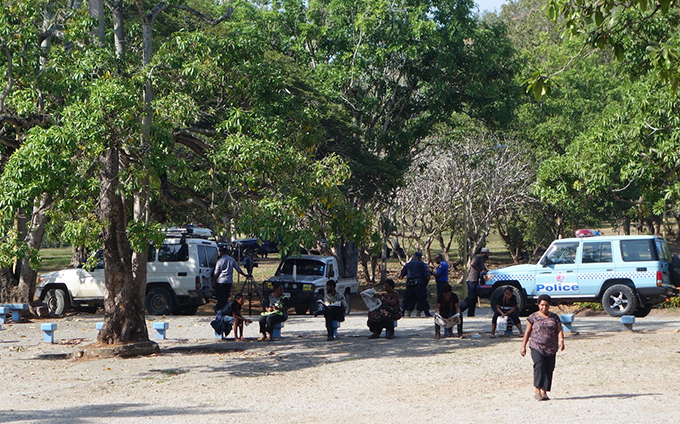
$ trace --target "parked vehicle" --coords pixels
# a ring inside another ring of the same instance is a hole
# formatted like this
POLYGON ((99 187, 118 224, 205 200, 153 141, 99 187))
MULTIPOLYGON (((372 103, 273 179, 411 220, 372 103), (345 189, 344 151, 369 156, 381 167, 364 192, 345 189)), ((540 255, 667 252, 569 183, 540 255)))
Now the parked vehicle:
POLYGON ((667 241, 656 236, 594 236, 555 240, 547 250, 537 264, 519 265, 489 271, 485 277, 485 283, 479 286, 479 297, 491 299, 492 305, 501 297, 506 286, 512 287, 518 300, 518 306, 521 311, 535 304, 539 295, 548 293, 555 302, 567 304, 583 301, 590 302, 601 302, 605 311, 611 316, 634 315, 642 318, 649 313, 653 305, 663 302, 667 297, 676 295, 677 291, 671 281, 671 256, 667 241))
MULTIPOLYGON (((212 275, 218 256, 217 244, 212 240, 212 231, 201 228, 170 228, 162 245, 157 248, 150 246, 148 251, 147 280, 145 304, 148 313, 152 315, 178 314, 193 315, 197 310, 212 294, 212 275)), ((101 250, 95 253, 100 260, 95 268, 90 270, 84 268, 66 269, 41 275, 36 293, 37 298, 46 304, 51 316, 60 316, 69 308, 92 310, 103 306, 105 289, 103 254, 101 250)))
POLYGON ((279 282, 283 284, 284 292, 290 296, 291 304, 297 314, 304 315, 307 311, 314 312, 318 309, 317 300, 322 299, 325 293, 325 286, 328 281, 336 281, 336 291, 344 294, 347 300, 346 314, 350 313, 352 294, 358 293, 358 282, 356 275, 344 277, 340 275, 338 264, 336 258, 332 256, 312 255, 302 255, 286 258, 280 263, 275 275, 263 282, 263 292, 266 299, 273 290, 274 283, 279 282))

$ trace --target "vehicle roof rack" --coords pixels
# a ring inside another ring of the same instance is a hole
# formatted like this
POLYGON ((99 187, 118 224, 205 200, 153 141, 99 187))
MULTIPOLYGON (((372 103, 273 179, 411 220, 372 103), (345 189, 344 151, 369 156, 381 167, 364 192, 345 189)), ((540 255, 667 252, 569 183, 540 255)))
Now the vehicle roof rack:
POLYGON ((188 238, 195 238, 210 239, 214 238, 214 234, 211 229, 190 225, 182 227, 173 227, 165 229, 166 237, 171 238, 179 238, 183 237, 188 238))

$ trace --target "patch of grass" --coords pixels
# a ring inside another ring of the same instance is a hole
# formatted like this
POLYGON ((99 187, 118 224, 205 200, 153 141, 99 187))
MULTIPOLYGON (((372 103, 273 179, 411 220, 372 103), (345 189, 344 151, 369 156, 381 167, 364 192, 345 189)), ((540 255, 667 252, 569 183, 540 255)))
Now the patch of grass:
POLYGON ((579 309, 590 309, 594 311, 604 311, 603 307, 601 303, 593 302, 577 302, 573 305, 579 309))
POLYGON ((42 259, 39 274, 40 274, 63 269, 69 266, 72 255, 72 251, 70 247, 63 247, 59 248, 44 248, 39 251, 42 259))

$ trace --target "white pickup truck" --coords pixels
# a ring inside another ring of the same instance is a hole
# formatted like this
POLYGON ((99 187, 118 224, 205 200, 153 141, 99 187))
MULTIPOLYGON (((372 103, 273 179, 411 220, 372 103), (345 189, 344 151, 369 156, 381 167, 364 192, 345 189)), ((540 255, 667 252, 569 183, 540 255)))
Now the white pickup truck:
MULTIPOLYGON (((148 251, 147 282, 145 304, 148 313, 152 315, 178 314, 193 315, 197 310, 212 294, 212 275, 218 256, 218 246, 212 239, 212 231, 203 228, 189 227, 169 229, 162 245, 157 248, 150 246, 148 251)), ((100 262, 94 269, 70 268, 41 275, 36 293, 37 298, 45 303, 51 316, 60 316, 70 307, 93 312, 97 308, 103 306, 105 291, 104 267, 101 251, 98 251, 100 262)))
POLYGON ((309 311, 313 312, 317 310, 317 300, 322 299, 325 293, 325 286, 328 281, 336 281, 336 291, 344 294, 347 300, 345 314, 349 314, 351 306, 351 295, 358 292, 358 281, 356 277, 341 277, 337 261, 334 256, 311 255, 303 255, 287 258, 281 262, 274 276, 266 280, 263 284, 263 292, 266 299, 273 290, 274 283, 283 283, 284 292, 290 296, 291 304, 297 314, 302 315, 309 311))

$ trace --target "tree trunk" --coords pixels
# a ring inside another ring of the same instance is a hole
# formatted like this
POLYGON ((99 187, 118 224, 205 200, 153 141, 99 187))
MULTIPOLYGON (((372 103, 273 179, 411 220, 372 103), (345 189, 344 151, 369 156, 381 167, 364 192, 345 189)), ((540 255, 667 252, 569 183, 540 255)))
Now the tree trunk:
POLYGON ((359 250, 353 242, 347 242, 342 240, 336 248, 336 256, 337 258, 340 276, 346 278, 356 278, 357 276, 359 256, 359 250))
POLYGON ((112 2, 113 27, 114 31, 114 42, 116 57, 120 59, 124 56, 125 52, 125 40, 124 21, 123 0, 116 0, 112 2))
POLYGON ((130 246, 126 231, 126 213, 122 199, 118 192, 119 170, 119 151, 113 147, 109 147, 100 158, 101 163, 100 178, 100 220, 105 223, 103 227, 104 261, 105 265, 105 285, 106 289, 104 303, 105 318, 104 325, 99 336, 99 342, 109 344, 148 341, 148 332, 146 328, 143 291, 145 287, 137 283, 133 277, 130 246))
MULTIPOLYGON (((46 226, 50 219, 45 213, 48 206, 52 203, 52 199, 49 194, 45 194, 42 198, 40 204, 34 208, 29 228, 24 239, 29 249, 39 250, 41 244, 45 233, 46 226)), ((19 281, 18 290, 26 295, 25 299, 20 303, 28 303, 32 302, 34 297, 37 278, 37 270, 32 269, 30 265, 30 258, 27 254, 21 261, 21 269, 19 275, 19 281)))
POLYGON ((90 16, 97 21, 97 26, 94 32, 96 42, 100 45, 104 45, 105 41, 105 23, 104 8, 104 4, 103 0, 88 0, 88 8, 90 16))

